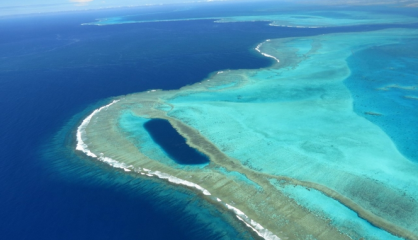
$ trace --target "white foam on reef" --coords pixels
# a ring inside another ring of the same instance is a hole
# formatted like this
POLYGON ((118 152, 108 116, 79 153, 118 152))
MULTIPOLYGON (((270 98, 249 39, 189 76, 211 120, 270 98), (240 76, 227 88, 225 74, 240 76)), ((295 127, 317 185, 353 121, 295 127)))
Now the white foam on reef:
POLYGON ((104 156, 102 152, 99 157, 97 159, 108 164, 113 167, 122 169, 127 172, 133 171, 129 168, 132 168, 132 166, 128 166, 125 164, 117 161, 111 158, 107 157, 104 156))
POLYGON ((166 179, 170 182, 175 184, 184 185, 189 187, 194 188, 202 192, 203 194, 208 196, 212 194, 210 192, 199 185, 188 181, 184 180, 181 179, 159 171, 149 171, 149 173, 154 175, 162 179, 166 179))
MULTIPOLYGON (((261 54, 266 57, 272 58, 275 59, 279 64, 280 60, 279 59, 271 55, 264 53, 260 50, 260 48, 263 44, 264 43, 260 43, 260 45, 259 43, 255 49, 257 51, 261 54)), ((269 41, 270 41, 270 39, 266 40, 269 41)))
MULTIPOLYGON (((127 165, 114 159, 107 157, 102 153, 98 154, 98 155, 90 151, 87 144, 83 140, 83 136, 86 132, 85 130, 91 120, 93 116, 104 109, 106 109, 113 104, 120 100, 115 100, 109 104, 95 110, 88 116, 83 120, 81 124, 77 129, 76 137, 77 141, 76 150, 81 151, 86 154, 86 155, 108 164, 112 167, 122 169, 126 172, 130 172, 133 171, 140 174, 144 176, 154 177, 155 176, 161 179, 165 179, 172 183, 185 186, 196 189, 203 193, 203 194, 210 197, 211 193, 208 190, 195 183, 178 178, 169 174, 158 171, 153 171, 149 169, 139 167, 136 169, 131 165, 127 165)), ((263 227, 258 223, 249 218, 240 210, 230 205, 225 203, 224 206, 228 209, 233 211, 238 219, 246 224, 250 228, 254 231, 261 237, 267 240, 280 240, 280 238, 275 235, 271 232, 263 227)), ((217 202, 222 203, 221 199, 216 198, 217 202)))
POLYGON ((78 128, 77 131, 76 138, 77 136, 77 141, 76 150, 82 151, 83 152, 87 155, 91 157, 97 158, 97 155, 96 155, 89 150, 87 144, 85 144, 82 138, 82 137, 85 133, 85 130, 87 126, 90 122, 93 116, 104 109, 106 109, 113 104, 119 101, 120 100, 114 100, 109 104, 95 110, 87 117, 86 117, 78 128))
POLYGON ((280 238, 275 235, 271 232, 263 227, 258 223, 249 218, 240 210, 228 204, 224 204, 228 209, 233 211, 236 215, 237 218, 243 222, 249 227, 255 231, 259 236, 267 240, 280 240, 280 238))

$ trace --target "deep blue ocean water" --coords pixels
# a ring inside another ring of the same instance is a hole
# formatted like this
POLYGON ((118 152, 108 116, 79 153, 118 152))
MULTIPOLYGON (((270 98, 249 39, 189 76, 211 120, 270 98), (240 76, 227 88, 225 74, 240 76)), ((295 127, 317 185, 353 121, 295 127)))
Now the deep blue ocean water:
MULTIPOLYGON (((356 31, 384 28, 386 26, 319 29, 293 29, 272 27, 260 22, 217 24, 212 21, 196 21, 132 24, 101 27, 79 25, 103 17, 131 14, 136 9, 124 9, 12 17, 0 19, 0 184, 0 233, 2 239, 194 239, 244 238, 250 235, 240 224, 231 227, 232 216, 209 206, 194 193, 168 186, 164 182, 139 178, 113 169, 103 164, 93 162, 74 152, 73 130, 86 115, 112 97, 156 88, 175 89, 201 80, 212 72, 224 69, 257 68, 269 66, 271 60, 260 56, 252 49, 260 42, 269 38, 316 35, 331 32, 356 31)), ((226 14, 233 8, 221 10, 226 14)))
POLYGON ((207 156, 195 149, 186 144, 186 139, 177 132, 172 126, 168 120, 162 119, 151 119, 144 124, 144 127, 151 136, 152 138, 164 151, 172 159, 179 164, 188 165, 204 164, 209 163, 209 159, 207 156))

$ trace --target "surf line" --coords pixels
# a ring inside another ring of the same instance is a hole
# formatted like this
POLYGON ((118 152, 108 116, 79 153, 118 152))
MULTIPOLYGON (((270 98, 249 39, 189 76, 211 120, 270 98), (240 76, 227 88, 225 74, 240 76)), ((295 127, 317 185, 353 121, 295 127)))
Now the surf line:
MULTIPOLYGON (((258 44, 256 48, 254 49, 258 52, 264 56, 267 57, 275 59, 279 64, 280 62, 281 61, 277 58, 271 55, 265 53, 260 50, 260 48, 264 43, 265 42, 258 44)), ((272 40, 268 39, 265 41, 268 42, 272 40)))
MULTIPOLYGON (((85 118, 77 129, 76 136, 77 143, 76 146, 76 150, 81 151, 90 157, 94 158, 111 166, 115 168, 123 169, 124 171, 129 172, 133 171, 140 174, 144 176, 152 177, 155 176, 161 179, 164 179, 172 183, 192 188, 198 190, 208 197, 212 194, 208 190, 195 183, 181 179, 163 172, 157 171, 153 171, 149 169, 139 167, 135 169, 132 165, 128 165, 106 156, 102 153, 98 154, 94 153, 89 149, 87 144, 83 141, 83 137, 86 133, 86 129, 94 115, 98 113, 103 110, 107 110, 110 106, 116 103, 121 100, 113 100, 112 102, 95 110, 89 115, 85 118)), ((281 240, 281 239, 255 221, 251 219, 245 214, 241 210, 221 201, 221 199, 217 198, 215 199, 229 210, 235 213, 236 217, 241 221, 248 227, 254 231, 258 235, 266 240, 281 240)))

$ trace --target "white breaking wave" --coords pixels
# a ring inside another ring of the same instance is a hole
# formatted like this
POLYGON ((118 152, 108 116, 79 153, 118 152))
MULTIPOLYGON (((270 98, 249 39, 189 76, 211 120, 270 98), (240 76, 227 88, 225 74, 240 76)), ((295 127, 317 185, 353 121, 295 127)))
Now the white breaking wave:
POLYGON ((120 100, 114 100, 109 104, 95 110, 87 117, 86 117, 78 128, 76 138, 77 136, 77 143, 76 150, 82 151, 83 152, 87 155, 94 158, 97 158, 97 155, 96 155, 89 150, 87 144, 85 144, 82 138, 83 134, 85 134, 85 130, 87 126, 90 122, 93 116, 99 112, 104 109, 106 109, 113 104, 119 101, 120 100))
POLYGON ((188 181, 184 180, 181 179, 159 171, 148 171, 149 173, 154 175, 160 178, 161 179, 166 179, 170 182, 176 184, 184 185, 189 187, 194 188, 200 191, 205 195, 211 195, 211 193, 210 192, 199 185, 188 181))
POLYGON ((254 231, 261 237, 267 240, 280 240, 280 238, 275 235, 267 229, 266 229, 260 225, 260 224, 253 220, 249 218, 240 210, 228 204, 224 204, 228 209, 233 211, 236 215, 237 218, 243 222, 254 231))
MULTIPOLYGON (((263 44, 264 43, 260 43, 260 45, 259 43, 255 49, 257 51, 264 56, 267 57, 275 59, 279 64, 280 62, 281 61, 277 58, 271 55, 264 53, 260 50, 260 48, 263 44)), ((267 40, 265 41, 268 42, 271 40, 269 39, 267 40)))
POLYGON ((89 150, 88 146, 83 140, 83 136, 86 132, 86 128, 90 122, 94 115, 98 113, 104 109, 106 109, 110 106, 119 101, 120 100, 115 100, 110 103, 93 111, 92 113, 83 120, 81 124, 77 129, 77 135, 76 133, 77 141, 76 150, 82 151, 83 152, 88 156, 95 158, 99 159, 98 160, 106 163, 113 167, 122 169, 127 172, 131 171, 130 167, 132 167, 108 157, 105 157, 103 153, 100 153, 99 156, 89 150))
MULTIPOLYGON (((120 100, 114 100, 109 104, 95 110, 88 116, 82 121, 81 125, 77 128, 77 132, 76 137, 77 141, 76 150, 82 151, 88 156, 98 159, 98 160, 106 163, 113 167, 122 169, 127 172, 133 171, 150 177, 156 176, 161 179, 165 179, 172 183, 182 185, 199 190, 199 191, 208 196, 212 194, 206 189, 195 183, 181 179, 163 172, 157 171, 153 171, 149 169, 143 168, 139 168, 135 169, 132 165, 129 166, 124 163, 118 161, 108 157, 105 157, 103 153, 100 153, 99 156, 89 150, 88 146, 83 140, 83 136, 86 132, 85 130, 91 120, 93 116, 104 109, 106 109, 113 104, 120 100)), ((279 240, 281 239, 268 230, 264 228, 258 223, 249 218, 240 210, 230 205, 225 203, 224 206, 228 209, 233 211, 238 219, 246 224, 250 228, 254 231, 261 237, 267 240, 279 240)), ((221 199, 217 198, 215 199, 219 202, 222 203, 221 199)))

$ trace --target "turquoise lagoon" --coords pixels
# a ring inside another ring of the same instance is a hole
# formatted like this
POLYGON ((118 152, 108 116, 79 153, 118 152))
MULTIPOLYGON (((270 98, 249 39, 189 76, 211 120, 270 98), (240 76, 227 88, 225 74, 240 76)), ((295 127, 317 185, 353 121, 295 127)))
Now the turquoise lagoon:
POLYGON ((89 23, 85 23, 82 25, 96 25, 100 26, 107 25, 124 24, 171 21, 182 21, 205 20, 209 20, 218 19, 215 21, 220 23, 237 22, 242 22, 261 21, 270 22, 270 26, 279 26, 292 27, 309 28, 332 27, 380 24, 405 24, 418 22, 418 18, 411 16, 408 17, 403 15, 362 11, 355 11, 333 10, 331 11, 296 11, 293 13, 284 13, 268 15, 262 15, 226 16, 220 16, 214 15, 206 17, 175 18, 177 17, 163 19, 143 19, 142 15, 119 16, 106 18, 97 19, 97 21, 89 23))
MULTIPOLYGON (((418 30, 412 29, 391 29, 359 33, 326 34, 318 36, 267 40, 257 48, 264 55, 278 60, 268 68, 219 71, 200 83, 170 91, 151 91, 124 96, 91 118, 95 124, 88 125, 84 139, 90 150, 120 162, 125 170, 156 176, 162 172, 197 184, 209 192, 212 200, 217 199, 243 210, 248 218, 255 220, 258 224, 250 224, 251 220, 243 220, 250 226, 264 226, 260 236, 267 238, 329 239, 336 232, 353 239, 418 239, 418 201, 417 130, 414 125, 417 121, 417 72, 413 68, 417 62, 418 30), (188 140, 188 144, 210 156, 212 163, 202 166, 183 166, 172 161, 150 137, 142 126, 150 118, 163 118, 169 120, 173 127, 188 140), (283 199, 287 199, 291 214, 277 207, 283 199), (303 216, 295 220, 292 215, 305 212, 303 216), (261 196, 265 202, 247 196, 261 196), (237 187, 228 190, 230 181, 237 187), (112 145, 105 139, 112 139, 112 145)), ((275 25, 313 27, 391 23, 412 23, 414 18, 384 15, 366 15, 362 13, 343 12, 344 18, 334 21, 314 13, 298 15, 230 17, 220 21, 268 21, 275 25)), ((119 19, 100 20, 92 25, 131 23, 142 22, 119 19)))
MULTIPOLYGON (((228 155, 241 161, 245 166, 267 174, 286 176, 304 181, 313 182, 329 187, 363 205, 365 208, 416 232, 417 210, 418 189, 416 185, 418 170, 416 163, 404 156, 397 148, 402 142, 395 142, 381 128, 354 112, 352 95, 344 84, 344 80, 350 77, 351 71, 345 60, 354 52, 382 45, 403 46, 403 41, 416 41, 416 30, 387 30, 363 34, 341 34, 318 36, 305 41, 300 39, 275 40, 268 42, 262 50, 283 60, 283 64, 278 64, 272 68, 246 71, 247 82, 241 87, 228 90, 191 93, 171 98, 168 102, 174 105, 174 109, 166 114, 171 117, 185 121, 194 128, 200 130, 202 134, 228 155), (302 56, 297 54, 299 48, 306 53, 302 56), (305 51, 311 45, 311 51, 305 51), (274 47, 277 51, 268 51, 274 47), (281 54, 280 49, 287 49, 281 54)), ((407 132, 417 132, 412 125, 399 125, 407 132)), ((409 122, 417 120, 417 114, 408 114, 409 122)), ((413 106, 416 100, 405 98, 402 100, 413 106)), ((411 148, 416 148, 416 144, 404 141, 411 148)))
POLYGON ((150 119, 135 116, 132 112, 128 111, 121 115, 119 121, 120 127, 125 133, 127 138, 136 143, 141 152, 151 159, 157 159, 165 164, 175 168, 186 168, 192 170, 196 168, 202 168, 207 165, 207 163, 197 164, 179 164, 174 161, 170 157, 164 150, 162 147, 157 147, 150 134, 144 127, 144 126, 150 119))
POLYGON ((393 140, 400 151, 412 161, 418 162, 418 152, 416 148, 418 141, 418 135, 413 128, 416 124, 418 113, 417 103, 418 97, 418 75, 416 69, 418 65, 417 57, 418 46, 416 41, 404 41, 402 45, 388 45, 366 49, 355 53, 348 59, 348 63, 353 72, 345 82, 346 85, 353 94, 354 106, 354 111, 361 116, 367 119, 382 128, 393 140))

